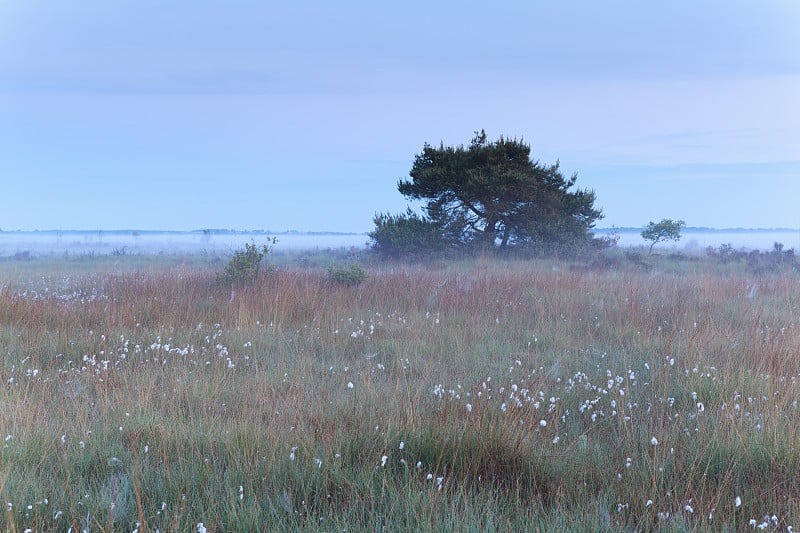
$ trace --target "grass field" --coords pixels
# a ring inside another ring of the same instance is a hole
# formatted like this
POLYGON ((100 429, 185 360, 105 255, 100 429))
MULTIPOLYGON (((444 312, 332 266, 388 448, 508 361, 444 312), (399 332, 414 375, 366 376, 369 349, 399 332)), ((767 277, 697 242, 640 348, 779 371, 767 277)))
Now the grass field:
POLYGON ((263 530, 383 531, 596 531, 789 530, 800 525, 800 275, 787 269, 754 274, 740 265, 652 258, 650 270, 624 263, 614 269, 588 270, 552 262, 482 261, 441 265, 429 270, 408 266, 371 266, 369 279, 356 287, 332 283, 323 269, 282 268, 235 287, 218 280, 213 266, 199 259, 149 261, 133 257, 0 264, 0 521, 3 531, 240 531, 263 530))

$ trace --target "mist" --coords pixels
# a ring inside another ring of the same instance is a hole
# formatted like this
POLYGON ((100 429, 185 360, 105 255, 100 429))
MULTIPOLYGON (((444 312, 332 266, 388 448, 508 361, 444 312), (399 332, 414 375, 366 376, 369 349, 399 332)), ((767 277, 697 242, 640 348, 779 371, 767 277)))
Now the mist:
MULTIPOLYGON (((203 254, 227 255, 251 242, 262 243, 274 237, 278 240, 272 249, 278 253, 317 250, 366 249, 369 245, 369 236, 365 233, 288 232, 274 233, 259 231, 230 231, 218 232, 186 231, 99 230, 93 231, 52 230, 48 231, 26 231, 0 232, 0 258, 28 258, 48 256, 117 255, 148 254, 176 255, 203 254)), ((700 253, 707 248, 730 244, 734 249, 755 250, 771 250, 776 242, 783 244, 786 249, 795 248, 800 249, 800 231, 788 229, 764 230, 738 229, 715 230, 689 227, 684 229, 680 242, 660 244, 655 248, 700 253)), ((640 234, 641 228, 624 228, 620 229, 601 228, 593 231, 599 237, 616 232, 619 238, 617 247, 639 247, 647 244, 640 234)))

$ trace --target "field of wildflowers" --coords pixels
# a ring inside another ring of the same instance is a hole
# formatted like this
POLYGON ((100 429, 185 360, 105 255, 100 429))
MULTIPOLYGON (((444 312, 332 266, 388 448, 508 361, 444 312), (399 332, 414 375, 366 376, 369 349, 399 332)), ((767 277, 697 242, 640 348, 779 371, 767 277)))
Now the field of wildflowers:
POLYGON ((800 275, 788 270, 755 274, 731 263, 660 261, 649 271, 634 265, 602 270, 574 270, 556 262, 476 261, 423 270, 412 266, 373 266, 359 285, 335 284, 323 268, 277 268, 236 287, 220 282, 213 269, 199 263, 140 266, 134 256, 90 264, 29 262, 22 271, 0 264, 0 527, 4 531, 250 531, 254 530, 417 531, 585 531, 800 530, 800 275))

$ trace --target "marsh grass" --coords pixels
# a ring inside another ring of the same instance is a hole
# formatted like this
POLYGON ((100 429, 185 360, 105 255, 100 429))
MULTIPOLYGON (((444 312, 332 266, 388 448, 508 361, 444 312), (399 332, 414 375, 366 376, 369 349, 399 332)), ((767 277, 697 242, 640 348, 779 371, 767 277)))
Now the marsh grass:
POLYGON ((706 262, 672 263, 659 259, 655 269, 571 270, 552 262, 480 261, 424 270, 406 266, 376 266, 357 287, 330 283, 324 269, 280 268, 235 288, 219 283, 212 269, 190 265, 90 269, 67 261, 7 275, 0 290, 0 488, 3 530, 196 530, 199 522, 209 531, 294 530, 507 530, 576 531, 742 529, 758 526, 777 531, 798 524, 800 413, 798 409, 800 278, 788 271, 756 275, 706 262))

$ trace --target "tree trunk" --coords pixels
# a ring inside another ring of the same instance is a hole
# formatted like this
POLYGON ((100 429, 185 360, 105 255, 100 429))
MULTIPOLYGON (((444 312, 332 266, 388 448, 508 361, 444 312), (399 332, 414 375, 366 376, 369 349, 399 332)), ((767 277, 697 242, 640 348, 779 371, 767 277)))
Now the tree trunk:
POLYGON ((505 248, 507 245, 509 238, 509 231, 507 227, 503 230, 503 235, 502 240, 500 246, 501 248, 505 248))
POLYGON ((483 231, 483 235, 487 248, 494 248, 497 234, 497 219, 488 219, 483 231))

